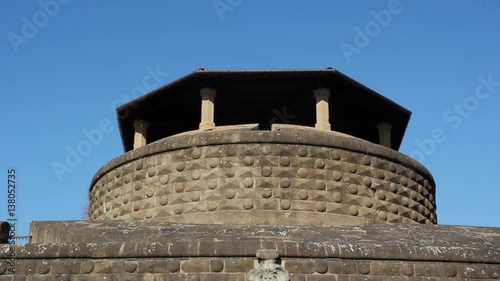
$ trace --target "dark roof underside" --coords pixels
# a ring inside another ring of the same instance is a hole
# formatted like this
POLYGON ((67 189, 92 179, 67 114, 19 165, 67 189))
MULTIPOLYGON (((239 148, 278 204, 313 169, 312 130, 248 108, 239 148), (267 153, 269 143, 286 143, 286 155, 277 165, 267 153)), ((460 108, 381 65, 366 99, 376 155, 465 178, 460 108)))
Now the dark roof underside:
POLYGON ((411 114, 408 110, 334 69, 308 70, 208 70, 200 69, 117 108, 120 130, 125 152, 133 149, 133 122, 136 118, 151 122, 148 132, 148 143, 174 134, 197 129, 200 121, 200 110, 201 106, 200 89, 204 87, 216 88, 217 92, 215 103, 215 125, 231 125, 249 123, 261 123, 261 129, 266 129, 271 120, 278 124, 288 122, 292 124, 314 126, 315 116, 315 102, 312 94, 314 89, 322 87, 331 89, 330 104, 330 120, 333 130, 353 135, 374 142, 378 142, 377 122, 392 122, 392 149, 399 149, 411 114), (290 120, 283 118, 286 113, 297 118, 290 120))

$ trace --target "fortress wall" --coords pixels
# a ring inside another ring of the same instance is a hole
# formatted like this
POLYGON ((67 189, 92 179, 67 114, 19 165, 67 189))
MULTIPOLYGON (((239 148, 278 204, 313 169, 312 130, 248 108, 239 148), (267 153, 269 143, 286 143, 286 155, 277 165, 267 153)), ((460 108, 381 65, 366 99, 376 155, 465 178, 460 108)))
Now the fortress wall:
POLYGON ((435 191, 432 176, 416 161, 396 151, 362 140, 342 134, 324 133, 317 130, 289 129, 284 131, 253 131, 231 130, 200 133, 164 139, 137 150, 125 154, 111 162, 97 173, 90 190, 89 219, 94 220, 127 219, 144 219, 171 222, 260 225, 304 225, 327 226, 342 224, 356 225, 386 222, 421 223, 436 223, 435 191))

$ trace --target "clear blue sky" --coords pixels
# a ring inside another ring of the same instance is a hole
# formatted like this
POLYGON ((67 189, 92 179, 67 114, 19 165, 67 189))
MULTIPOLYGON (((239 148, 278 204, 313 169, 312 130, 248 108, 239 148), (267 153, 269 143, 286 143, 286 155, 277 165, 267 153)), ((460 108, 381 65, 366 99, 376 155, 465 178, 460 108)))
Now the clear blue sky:
POLYGON ((421 161, 434 175, 437 185, 438 220, 440 224, 500 226, 500 129, 500 1, 494 1, 329 1, 272 1, 256 0, 160 1, 113 1, 43 0, 38 1, 1 1, 0 6, 0 98, 2 123, 0 219, 6 219, 6 188, 7 169, 14 166, 18 173, 18 234, 27 234, 29 222, 36 220, 73 220, 81 218, 87 201, 87 191, 91 178, 100 167, 123 152, 116 121, 115 107, 129 100, 132 89, 142 85, 149 68, 160 70, 158 87, 201 67, 212 69, 276 69, 333 67, 409 109, 413 113, 401 150, 421 161), (112 126, 71 171, 63 174, 60 181, 52 166, 54 162, 65 163, 68 149, 75 149, 86 138, 83 132, 97 129, 102 121, 112 120, 112 126))

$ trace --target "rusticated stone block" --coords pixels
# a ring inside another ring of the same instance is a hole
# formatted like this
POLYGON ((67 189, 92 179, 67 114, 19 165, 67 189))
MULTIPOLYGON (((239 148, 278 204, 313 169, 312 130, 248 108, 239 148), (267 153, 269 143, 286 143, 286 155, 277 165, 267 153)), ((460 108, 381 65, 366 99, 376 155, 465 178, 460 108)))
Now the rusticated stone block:
POLYGON ((188 281, 201 281, 201 279, 200 274, 189 274, 186 279, 188 281))
POLYGON ((188 278, 188 274, 186 273, 168 273, 165 275, 165 279, 168 281, 187 281, 188 278))
POLYGON ((461 264, 457 265, 457 277, 461 278, 465 278, 469 279, 473 278, 482 279, 490 278, 487 273, 483 266, 474 264, 461 264))
MULTIPOLYGON (((174 256, 185 256, 190 254, 190 249, 192 245, 190 244, 195 244, 197 243, 186 241, 177 241, 179 242, 169 244, 168 247, 169 253, 173 255, 174 256)), ((168 246, 164 245, 159 247, 158 250, 163 247, 163 249, 164 249, 168 246)))
MULTIPOLYGON (((376 276, 368 275, 370 276, 362 275, 351 275, 349 279, 351 281, 364 281, 368 280, 373 281, 389 281, 389 279, 387 277, 383 276, 376 276)), ((403 281, 402 279, 401 281, 403 281)), ((430 281, 429 279, 428 281, 430 281)))
POLYGON ((94 263, 94 272, 97 273, 119 273, 124 272, 124 265, 123 261, 107 260, 96 260, 94 263))
POLYGON ((370 274, 374 275, 397 276, 402 275, 401 270, 401 263, 399 262, 387 261, 372 261, 370 265, 371 269, 370 274))
POLYGON ((485 272, 489 277, 490 278, 495 279, 499 279, 500 277, 500 264, 495 264, 497 265, 490 264, 492 265, 486 265, 484 268, 485 272))
POLYGON ((350 277, 353 275, 341 274, 335 274, 337 275, 333 275, 336 279, 338 281, 350 281, 350 277))
POLYGON ((38 271, 37 270, 36 260, 20 260, 22 261, 16 260, 16 266, 15 271, 16 269, 16 274, 26 274, 24 275, 34 274, 38 271))
POLYGON ((70 257, 81 258, 88 258, 92 257, 92 253, 93 247, 87 244, 83 243, 77 243, 69 245, 69 255, 70 257))
POLYGON ((224 268, 224 261, 222 259, 218 259, 216 260, 211 260, 210 263, 210 271, 213 272, 221 272, 224 268))
POLYGON ((167 268, 168 272, 173 273, 179 272, 180 268, 180 261, 176 260, 170 260, 169 262, 168 260, 167 268))
POLYGON ((395 151, 383 149, 370 143, 335 133, 320 132, 305 128, 293 127, 277 131, 261 131, 258 139, 244 131, 216 131, 209 133, 194 133, 163 140, 157 143, 123 155, 101 169, 91 191, 90 210, 92 219, 144 219, 199 223, 194 216, 175 217, 182 214, 201 213, 208 210, 197 206, 186 205, 196 201, 201 206, 207 206, 211 213, 204 219, 216 223, 235 223, 230 219, 239 210, 269 210, 288 211, 295 215, 286 217, 270 216, 265 218, 260 214, 261 219, 245 219, 244 224, 308 224, 317 220, 307 220, 308 212, 325 212, 329 217, 318 225, 329 225, 348 222, 347 217, 338 222, 336 214, 352 216, 351 224, 390 222, 407 222, 430 223, 436 221, 428 215, 434 208, 433 194, 425 192, 415 180, 419 181, 427 187, 434 184, 432 178, 424 168, 395 151), (364 199, 371 199, 371 189, 378 189, 390 192, 401 192, 407 203, 383 193, 375 198, 380 201, 391 200, 389 205, 371 203, 364 199), (329 202, 342 203, 342 195, 354 192, 361 199, 344 201, 346 208, 330 208, 329 202), (240 193, 238 189, 242 186, 249 190, 257 187, 263 189, 250 193, 240 193), (348 183, 358 185, 358 189, 349 191, 341 186, 348 183), (340 193, 335 196, 316 193, 315 189, 340 193), (241 143, 226 142, 233 138, 236 133, 241 143), (253 200, 242 205, 234 199, 244 199, 253 200), (414 211, 399 212, 399 206, 404 206, 414 211), (220 216, 219 210, 225 210, 228 215, 220 216), (204 190, 194 197, 189 193, 204 190), (307 139, 310 143, 305 144, 300 138, 307 139), (134 172, 126 172, 131 166, 134 172), (284 194, 282 190, 294 190, 284 194), (254 141, 260 144, 247 144, 254 141), (318 200, 325 203, 317 205, 318 200), (276 199, 281 199, 278 206, 276 199), (166 199, 170 195, 176 195, 166 199))
POLYGON ((213 253, 215 252, 215 242, 211 241, 200 241, 199 244, 199 255, 202 256, 209 256, 213 253))
POLYGON ((0 255, 2 258, 0 261, 0 276, 4 274, 14 274, 10 271, 14 270, 12 268, 18 260, 14 260, 14 258, 10 259, 4 258, 7 257, 10 250, 10 245, 5 245, 0 244, 0 255))
POLYGON ((123 265, 125 274, 126 273, 135 273, 137 271, 138 267, 138 262, 134 261, 124 261, 124 265, 123 265))
MULTIPOLYGON (((52 261, 48 260, 37 260, 37 269, 36 273, 41 274, 48 274, 50 271, 50 269, 52 261)), ((0 274, 2 274, 1 272, 0 270, 0 274)))
POLYGON ((231 243, 230 241, 223 241, 221 242, 215 242, 215 254, 218 256, 225 256, 230 252, 232 248, 231 243))
POLYGON ((443 263, 418 263, 414 264, 415 276, 425 276, 432 277, 430 276, 437 277, 446 277, 444 265, 443 263))
POLYGON ((401 267, 401 272, 406 276, 412 276, 414 273, 414 264, 408 263, 403 263, 401 267))
POLYGON ((305 281, 306 279, 306 275, 302 274, 289 274, 290 280, 291 281, 305 281))
POLYGON ((81 268, 81 273, 86 274, 92 273, 94 269, 94 262, 91 260, 84 260, 86 261, 82 261, 81 263, 80 270, 81 268))
MULTIPOLYGON (((120 242, 106 243, 106 247, 103 248, 107 248, 104 253, 104 255, 102 255, 102 252, 98 250, 98 251, 101 255, 97 255, 95 254, 91 257, 118 257, 125 258, 134 257, 138 254, 136 253, 141 250, 140 246, 138 247, 138 243, 131 242, 127 241, 123 242, 120 242), (107 247, 113 243, 113 247, 107 247)), ((95 248, 93 251, 96 252, 95 248)))
POLYGON ((356 262, 346 261, 341 261, 341 273, 344 274, 356 274, 356 262))
POLYGON ((365 275, 369 274, 371 269, 370 267, 370 263, 368 262, 361 262, 357 263, 357 269, 359 274, 365 275))
POLYGON ((315 265, 313 261, 309 260, 292 260, 286 259, 288 260, 284 261, 284 269, 291 273, 306 273, 310 274, 315 272, 315 265))
POLYGON ((163 274, 159 274, 146 273, 142 274, 132 274, 128 275, 118 274, 114 274, 112 275, 112 279, 113 281, 117 280, 116 281, 120 280, 120 281, 124 280, 143 281, 167 281, 166 276, 163 274))
POLYGON ((337 280, 335 276, 333 275, 308 275, 307 277, 307 281, 333 281, 337 280))
POLYGON ((248 254, 246 247, 247 244, 246 241, 239 241, 235 239, 236 240, 232 240, 230 244, 229 242, 226 248, 225 246, 227 253, 226 251, 225 255, 230 256, 234 256, 240 253, 243 253, 248 254))
POLYGON ((154 260, 150 260, 138 261, 138 266, 137 271, 140 273, 163 273, 168 272, 168 265, 169 261, 165 260, 153 259, 154 260))
POLYGON ((331 274, 357 274, 356 263, 357 262, 349 261, 337 260, 339 261, 328 261, 328 266, 330 275, 331 274))
MULTIPOLYGON (((226 277, 227 275, 227 281, 246 281, 247 279, 246 273, 241 274, 241 273, 239 274, 225 274, 226 277)), ((215 280, 217 280, 216 278, 215 280)))
POLYGON ((328 263, 324 260, 319 260, 315 261, 315 270, 317 273, 324 274, 328 272, 328 263))
POLYGON ((69 276, 65 275, 38 275, 40 276, 34 275, 21 276, 23 275, 19 276, 17 276, 12 279, 12 281, 22 280, 25 281, 54 281, 65 280, 69 280, 69 276))
POLYGON ((75 274, 80 273, 81 262, 76 260, 73 260, 69 261, 55 261, 51 263, 51 269, 50 273, 53 274, 75 274))
POLYGON ((191 260, 186 260, 181 262, 181 270, 184 272, 209 272, 210 262, 208 259, 189 259, 191 260))

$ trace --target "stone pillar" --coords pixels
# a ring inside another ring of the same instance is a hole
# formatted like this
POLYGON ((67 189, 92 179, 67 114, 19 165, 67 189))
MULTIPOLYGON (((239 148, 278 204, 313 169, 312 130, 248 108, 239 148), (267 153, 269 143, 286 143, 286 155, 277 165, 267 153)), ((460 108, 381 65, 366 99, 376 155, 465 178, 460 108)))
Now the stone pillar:
POLYGON ((147 131, 149 124, 147 121, 141 120, 135 120, 133 124, 135 130, 134 137, 133 149, 137 149, 138 148, 146 145, 147 144, 146 139, 147 135, 147 131))
POLYGON ((382 123, 378 123, 377 126, 379 134, 379 144, 385 146, 389 148, 392 148, 391 141, 391 134, 392 124, 388 122, 380 122, 382 123))
POLYGON ((201 121, 199 125, 199 129, 202 130, 210 129, 215 127, 214 118, 214 99, 216 94, 216 90, 212 88, 203 88, 200 90, 200 94, 202 98, 201 119, 201 121))
POLYGON ((315 128, 327 130, 332 130, 329 122, 329 102, 328 102, 330 94, 330 90, 325 88, 314 89, 314 93, 316 100, 316 121, 315 128))

